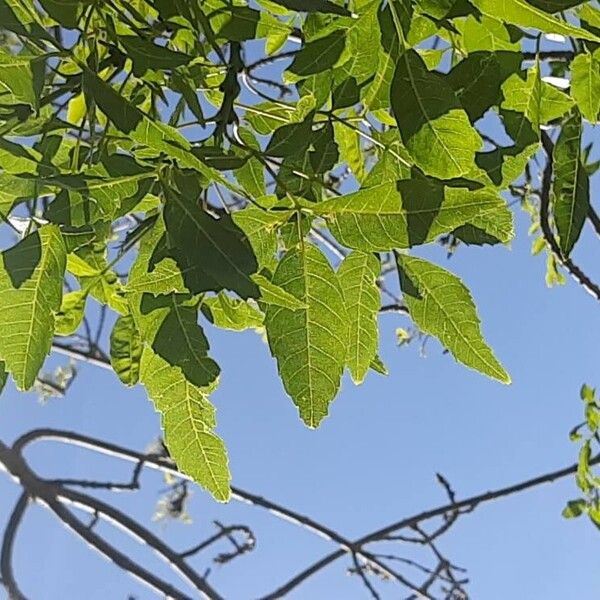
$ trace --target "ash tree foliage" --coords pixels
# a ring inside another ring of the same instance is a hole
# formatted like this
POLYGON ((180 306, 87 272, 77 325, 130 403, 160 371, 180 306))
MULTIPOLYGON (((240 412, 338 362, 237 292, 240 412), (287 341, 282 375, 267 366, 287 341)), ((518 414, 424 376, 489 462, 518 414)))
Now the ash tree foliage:
POLYGON ((115 373, 127 387, 141 383, 161 416, 166 443, 178 466, 223 502, 230 497, 230 477, 225 446, 215 433, 215 411, 209 399, 222 374, 211 354, 205 324, 236 331, 255 329, 264 333, 284 388, 307 426, 316 428, 330 411, 345 370, 357 385, 371 372, 387 372, 378 355, 378 314, 382 309, 406 312, 420 331, 437 338, 459 363, 505 384, 511 379, 483 336, 475 303, 466 284, 445 268, 419 257, 419 247, 440 241, 475 253, 480 245, 509 244, 514 233, 510 203, 519 202, 532 216, 535 251, 548 251, 548 281, 560 280, 563 268, 600 300, 600 290, 570 258, 586 222, 600 228, 589 198, 589 180, 596 168, 583 137, 600 115, 600 13, 596 3, 573 0, 248 0, 0 0, 0 213, 4 229, 0 262, 0 357, 4 382, 9 374, 21 391, 32 388, 51 349, 75 349, 86 314, 102 305, 115 315, 110 341, 110 360, 115 373), (563 40, 562 51, 545 52, 546 38, 563 40), (500 130, 506 134, 502 144, 490 132, 500 130), (535 159, 546 157, 543 173, 535 159))

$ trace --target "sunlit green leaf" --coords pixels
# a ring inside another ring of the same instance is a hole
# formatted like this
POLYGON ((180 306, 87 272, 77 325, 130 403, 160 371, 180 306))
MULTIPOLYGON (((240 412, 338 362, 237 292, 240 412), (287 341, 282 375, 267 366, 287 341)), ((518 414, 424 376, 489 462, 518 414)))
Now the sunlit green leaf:
POLYGON ((380 273, 380 265, 378 259, 372 254, 360 252, 352 252, 343 261, 338 271, 338 275, 345 303, 349 326, 348 343, 346 357, 346 361, 353 380, 357 384, 361 384, 376 357, 378 348, 378 329, 377 316, 380 306, 380 292, 376 284, 376 280, 380 273))
POLYGON ((435 336, 452 353, 456 360, 471 368, 507 384, 512 381, 482 337, 479 318, 471 295, 459 278, 438 266, 419 258, 403 255, 398 257, 398 263, 402 292, 412 318, 421 331, 435 336))
POLYGON ((595 52, 594 54, 584 53, 577 55, 574 59, 571 64, 572 79, 571 84, 571 93, 576 102, 583 117, 592 123, 597 123, 600 115, 600 52, 595 52))
POLYGON ((55 314, 60 309, 62 294, 62 280, 66 261, 65 248, 58 227, 48 224, 27 236, 15 246, 3 252, 0 258, 0 349, 0 356, 19 389, 24 390, 31 388, 46 356, 50 352, 55 323, 55 314))
POLYGON ((396 248, 405 248, 434 241, 440 234, 447 233, 464 224, 472 222, 507 243, 512 236, 512 216, 505 203, 495 191, 485 189, 472 191, 465 188, 446 187, 425 178, 420 178, 382 184, 321 203, 314 209, 327 218, 331 231, 342 244, 351 248, 370 251, 384 251, 396 248))
POLYGON ((113 369, 119 378, 125 385, 130 386, 135 385, 139 379, 141 358, 143 349, 140 335, 132 315, 126 315, 119 318, 113 327, 110 338, 110 358, 113 369))
POLYGON ((480 136, 472 126, 454 91, 444 79, 442 75, 428 71, 423 60, 415 51, 410 50, 403 53, 396 67, 391 88, 391 105, 403 142, 417 165, 428 174, 441 178, 459 177, 469 171, 474 161, 475 152, 481 148, 482 142, 480 136))
POLYGON ((594 34, 551 15, 537 8, 525 0, 471 0, 472 4, 484 14, 518 26, 537 29, 545 33, 551 33, 594 41, 600 41, 594 34))
POLYGON ((277 360, 279 372, 286 390, 298 408, 302 420, 310 427, 317 427, 329 411, 329 405, 338 391, 346 357, 348 335, 347 320, 344 301, 338 280, 326 258, 316 247, 307 244, 287 253, 281 261, 274 275, 274 282, 307 306, 295 311, 271 305, 267 309, 265 323, 271 352, 277 360))

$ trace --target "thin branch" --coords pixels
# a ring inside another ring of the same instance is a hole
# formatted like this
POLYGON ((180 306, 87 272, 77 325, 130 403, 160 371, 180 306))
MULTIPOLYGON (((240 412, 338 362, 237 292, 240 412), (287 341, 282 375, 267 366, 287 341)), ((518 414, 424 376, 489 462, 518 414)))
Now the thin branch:
POLYGON ((600 217, 596 212, 592 206, 589 206, 588 213, 588 217, 597 235, 600 237, 600 217))
MULTIPOLYGON (((575 464, 568 467, 539 476, 513 485, 470 497, 464 500, 448 504, 407 517, 364 536, 355 541, 353 545, 359 547, 382 540, 399 530, 410 527, 433 518, 468 507, 473 509, 479 505, 505 497, 575 474, 579 464, 575 464)), ((307 579, 338 559, 344 556, 344 550, 340 549, 325 556, 302 571, 268 595, 263 597, 262 600, 274 600, 283 596, 297 587, 307 579)), ((589 464, 592 465, 600 463, 600 456, 596 456, 589 464)))
POLYGON ((27 493, 23 492, 15 506, 5 530, 2 545, 0 556, 0 572, 2 579, 2 584, 5 588, 8 594, 9 600, 26 600, 26 598, 19 588, 14 575, 12 565, 13 548, 18 528, 21 523, 29 502, 29 497, 27 493))
MULTIPOLYGON (((250 545, 254 546, 254 536, 251 530, 246 525, 239 525, 223 526, 219 523, 215 523, 220 529, 217 533, 200 543, 186 551, 179 553, 180 558, 187 558, 196 554, 212 545, 221 539, 229 536, 234 533, 241 533, 245 535, 247 540, 251 540, 250 545)), ((239 543, 236 547, 237 552, 240 553, 240 548, 239 543)), ((226 562, 221 559, 216 562, 226 562)))
POLYGON ((54 341, 52 345, 52 350, 56 352, 77 360, 80 360, 95 366, 109 370, 112 370, 110 362, 107 358, 85 350, 80 350, 62 342, 54 341))
POLYGON ((354 571, 361 579, 365 587, 371 596, 375 600, 380 600, 380 595, 375 589, 373 585, 369 580, 366 573, 364 571, 364 566, 360 564, 360 563, 355 552, 352 553, 352 558, 354 565, 354 571))
POLYGON ((69 503, 117 526, 135 539, 142 541, 155 550, 174 570, 178 572, 209 600, 221 600, 221 596, 169 547, 150 531, 117 509, 96 498, 46 482, 38 478, 26 463, 17 447, 9 448, 0 441, 0 464, 24 489, 30 497, 50 509, 66 525, 95 549, 120 567, 151 587, 171 598, 179 600, 190 600, 190 597, 182 593, 170 584, 162 580, 122 553, 78 519, 67 509, 63 506, 63 502, 69 503))
POLYGON ((538 59, 541 60, 554 60, 571 61, 575 56, 575 52, 566 50, 557 50, 553 51, 527 52, 523 52, 523 60, 529 61, 538 59))
MULTIPOLYGON (((576 473, 579 464, 574 464, 567 467, 544 474, 510 486, 490 491, 461 500, 449 503, 399 520, 351 542, 332 530, 307 517, 259 496, 234 487, 232 496, 238 500, 264 508, 277 517, 291 522, 316 533, 339 544, 340 548, 311 565, 273 592, 263 597, 263 600, 279 598, 291 591, 307 579, 344 555, 354 552, 359 556, 368 560, 376 557, 362 550, 365 545, 379 541, 384 541, 398 531, 407 528, 411 528, 431 519, 466 510, 472 510, 485 503, 525 491, 566 477, 576 473)), ((13 446, 14 451, 20 452, 32 442, 42 440, 54 440, 90 449, 111 456, 132 462, 144 461, 144 466, 175 475, 184 479, 190 479, 178 471, 172 462, 158 456, 149 456, 106 442, 72 432, 47 429, 40 429, 26 433, 17 440, 13 446)), ((592 466, 600 463, 600 455, 593 458, 590 462, 592 466)))

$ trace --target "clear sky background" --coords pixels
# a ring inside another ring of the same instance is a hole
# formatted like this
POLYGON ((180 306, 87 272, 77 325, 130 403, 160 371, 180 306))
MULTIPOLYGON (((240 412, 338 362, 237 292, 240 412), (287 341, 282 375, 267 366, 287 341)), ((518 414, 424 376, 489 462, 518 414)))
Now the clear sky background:
MULTIPOLYGON (((303 427, 276 374, 276 366, 263 340, 254 333, 230 333, 207 328, 213 355, 222 367, 222 383, 212 398, 218 409, 218 431, 228 446, 234 484, 307 514, 352 538, 447 500, 435 479, 436 471, 445 475, 461 498, 528 478, 575 462, 578 447, 568 440, 568 430, 582 419, 582 406, 578 396, 581 383, 600 384, 598 368, 600 319, 597 303, 570 279, 566 286, 546 289, 544 256, 531 257, 528 216, 516 209, 517 235, 511 247, 461 248, 449 261, 436 245, 416 250, 417 255, 430 258, 459 275, 470 288, 479 308, 484 333, 513 378, 513 384, 505 387, 459 365, 433 340, 427 341, 425 358, 420 356, 418 342, 398 349, 393 331, 410 323, 401 314, 381 316, 381 355, 391 372, 387 378, 372 373, 362 387, 354 387, 347 375, 329 417, 316 432, 303 427)), ((586 519, 566 521, 560 514, 567 500, 578 495, 573 479, 569 479, 480 507, 462 519, 439 543, 450 560, 468 569, 470 596, 477 600, 597 599, 600 593, 600 533, 586 519)), ((222 507, 197 488, 188 506, 194 522, 188 525, 177 522, 151 524, 152 529, 183 550, 213 532, 211 520, 251 525, 258 538, 257 550, 226 566, 214 566, 210 581, 227 600, 250 599, 270 591, 335 546, 261 510, 234 501, 222 507)), ((126 390, 110 372, 84 365, 67 396, 42 405, 34 394, 19 394, 10 385, 0 398, 0 438, 7 444, 26 431, 39 426, 73 430, 140 450, 159 435, 159 420, 141 387, 126 390)), ((129 594, 140 600, 158 597, 89 549, 65 529, 43 508, 31 507, 16 542, 15 571, 23 591, 31 600, 125 600, 129 594)), ((45 443, 30 450, 32 464, 47 476, 127 477, 131 467, 91 456, 89 452, 45 443)), ((290 598, 318 600, 367 598, 358 579, 344 574, 350 562, 344 558, 297 590, 290 598)), ((141 493, 119 495, 116 503, 149 524, 162 482, 157 474, 145 474, 141 493)), ((600 274, 595 237, 588 225, 573 258, 598 279, 600 274)), ((19 488, 0 473, 0 529, 18 497, 19 488)), ((101 525, 100 530, 133 552, 146 554, 153 570, 167 578, 167 569, 147 551, 101 525)), ((406 597, 399 588, 385 582, 378 585, 384 599, 406 597)), ((195 564, 207 566, 210 555, 200 555, 195 564)), ((50 367, 63 362, 53 357, 50 367)))

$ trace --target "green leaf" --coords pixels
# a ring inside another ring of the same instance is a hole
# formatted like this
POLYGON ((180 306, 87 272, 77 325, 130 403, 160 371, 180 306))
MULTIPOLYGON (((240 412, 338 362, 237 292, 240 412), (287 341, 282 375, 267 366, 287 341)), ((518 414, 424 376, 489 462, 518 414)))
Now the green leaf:
POLYGON ((500 104, 502 99, 501 90, 502 83, 507 79, 510 74, 519 70, 522 60, 522 54, 515 52, 486 52, 478 51, 471 54, 453 67, 448 76, 448 82, 453 89, 469 117, 472 123, 481 118, 490 107, 500 104))
POLYGON ((578 460, 578 465, 576 475, 576 482, 579 488, 586 494, 592 490, 590 467, 589 463, 591 458, 591 444, 590 440, 586 440, 583 444, 580 450, 578 460))
MULTIPOLYGON (((242 167, 236 170, 235 177, 249 195, 253 198, 259 198, 266 195, 265 170, 263 165, 258 158, 251 156, 242 167)), ((257 151, 260 151, 260 146, 251 132, 247 129, 240 128, 239 133, 240 137, 245 144, 257 151)))
MULTIPOLYGON (((89 266, 85 269, 79 260, 76 267, 85 271, 90 270, 95 274, 89 275, 78 275, 81 287, 102 304, 106 304, 116 312, 123 315, 128 312, 127 303, 124 297, 124 291, 120 281, 115 272, 110 268, 107 258, 107 248, 103 243, 86 245, 76 251, 83 262, 89 266)), ((68 260, 68 265, 73 265, 73 261, 68 260)))
POLYGON ((578 54, 571 63, 571 93, 576 102, 583 117, 591 123, 597 123, 600 115, 600 51, 593 54, 585 53, 578 54))
POLYGON ((266 304, 285 308, 293 311, 307 308, 306 304, 280 286, 274 283, 261 274, 256 274, 252 276, 253 281, 258 285, 261 293, 261 301, 266 304))
POLYGON ((462 22, 458 20, 453 23, 454 27, 462 34, 458 41, 467 53, 471 53, 481 51, 513 51, 518 52, 520 49, 519 45, 511 36, 506 26, 499 20, 488 15, 475 16, 470 15, 462 22))
POLYGON ((14 205, 20 200, 24 200, 32 198, 35 194, 35 183, 34 181, 12 176, 6 173, 0 173, 0 213, 5 216, 9 215, 14 205))
POLYGON ((128 386, 132 386, 138 383, 140 374, 140 366, 143 348, 141 338, 134 319, 132 315, 126 315, 118 318, 112 330, 110 338, 110 359, 113 369, 122 383, 128 386))
POLYGON ((334 122, 334 131, 335 139, 340 151, 341 155, 346 162, 352 173, 359 183, 363 182, 366 176, 364 163, 365 159, 361 146, 360 137, 359 133, 355 129, 348 127, 341 123, 334 122))
POLYGON ((267 309, 265 322, 270 349, 278 364, 279 372, 286 390, 298 408, 302 420, 311 428, 317 427, 329 411, 329 405, 338 391, 345 362, 348 334, 347 319, 344 301, 337 277, 322 252, 312 245, 305 244, 288 252, 282 259, 274 275, 274 283, 296 297, 306 308, 294 311, 271 305, 267 309))
POLYGON ((500 113, 507 133, 514 139, 515 143, 511 146, 497 148, 491 151, 478 153, 476 160, 477 164, 486 171, 493 183, 500 189, 504 189, 522 174, 526 164, 540 146, 539 129, 534 130, 532 124, 525 114, 516 111, 501 109, 500 113))
POLYGON ((472 4, 484 14, 489 16, 517 26, 536 29, 545 33, 552 33, 580 39, 584 39, 599 42, 599 38, 590 32, 554 17, 539 9, 524 0, 489 0, 471 0, 472 4))
POLYGON ((259 265, 260 266, 272 270, 276 263, 275 254, 277 250, 277 238, 276 231, 282 224, 286 222, 292 213, 289 211, 269 211, 260 209, 256 206, 250 205, 242 210, 234 212, 232 216, 233 221, 246 235, 251 245, 259 265))
POLYGON ((48 14, 60 24, 67 28, 76 29, 83 8, 91 4, 93 0, 40 0, 41 5, 48 14))
POLYGON ((565 518, 575 518, 586 512, 587 508, 587 502, 583 499, 576 499, 568 502, 566 507, 562 510, 562 516, 565 518))
POLYGON ((481 148, 482 140, 471 124, 454 91, 441 74, 428 71, 424 62, 417 52, 409 50, 402 54, 396 67, 391 87, 391 106, 404 144, 417 165, 428 174, 444 179, 462 176, 472 168, 475 158, 475 152, 481 148))
MULTIPOLYGON (((124 98, 114 89, 86 67, 83 71, 83 84, 85 92, 92 97, 100 109, 120 131, 126 134, 134 141, 159 153, 163 153, 177 161, 183 167, 193 169, 203 174, 210 180, 215 179, 215 171, 207 166, 192 152, 192 147, 189 141, 174 128, 161 122, 153 120, 124 98)), ((223 177, 216 180, 222 181, 223 177)))
POLYGON ((189 291, 184 280, 184 275, 177 264, 174 258, 170 257, 163 217, 160 215, 148 229, 143 236, 136 259, 130 271, 126 287, 126 292, 146 292, 156 294, 165 294, 175 292, 183 293, 189 291))
POLYGON ((61 336, 69 336, 74 334, 80 326, 83 319, 88 292, 81 290, 77 290, 63 295, 62 301, 60 309, 56 314, 55 327, 55 334, 61 336))
POLYGON ((28 148, 2 138, 0 138, 0 166, 5 173, 17 175, 20 174, 35 174, 38 168, 38 164, 41 160, 41 155, 32 148, 28 148))
POLYGON ((212 494, 217 501, 226 502, 230 497, 230 477, 226 449, 221 439, 214 434, 215 420, 215 410, 207 399, 211 389, 202 388, 194 385, 187 380, 179 367, 173 366, 147 346, 143 350, 141 363, 140 378, 155 406, 162 416, 162 423, 166 444, 172 457, 180 470, 188 475, 212 494))
POLYGON ((169 254, 175 261, 181 271, 188 290, 194 294, 206 291, 220 291, 225 289, 237 292, 243 298, 258 297, 258 289, 249 276, 258 271, 258 263, 244 232, 235 224, 230 215, 223 215, 219 220, 204 212, 191 195, 172 192, 168 196, 164 211, 164 217, 168 240, 169 254))
POLYGON ((312 127, 313 113, 311 113, 301 122, 284 125, 275 130, 264 152, 268 155, 273 157, 284 158, 303 152, 307 149, 311 139, 312 127))
POLYGON ((580 390, 580 398, 588 403, 595 402, 595 389, 590 386, 586 384, 583 384, 580 390))
POLYGON ((38 98, 35 91, 33 81, 32 63, 34 57, 21 55, 15 56, 0 51, 0 104, 27 104, 33 107, 38 107, 38 98))
POLYGON ((380 264, 378 259, 372 254, 355 251, 349 254, 342 262, 338 271, 338 276, 345 303, 349 326, 349 334, 346 356, 346 361, 355 385, 362 383, 372 363, 376 360, 378 347, 378 326, 377 317, 380 306, 380 291, 375 283, 380 273, 380 264))
POLYGON ((58 226, 48 225, 30 234, 13 247, 3 252, 0 258, 0 333, 0 358, 4 361, 18 388, 23 391, 31 388, 42 365, 51 348, 56 313, 61 305, 63 278, 66 261, 65 248, 58 226))
POLYGON ((216 327, 236 331, 242 331, 250 328, 259 329, 263 327, 264 316, 260 310, 248 302, 233 298, 222 292, 215 297, 205 298, 202 303, 201 309, 204 314, 216 327))
POLYGON ((284 7, 287 9, 302 12, 314 13, 333 14, 343 16, 350 16, 352 13, 345 8, 329 0, 270 0, 270 2, 284 7))
POLYGON ((257 29, 261 16, 260 12, 248 7, 232 6, 227 11, 216 15, 211 21, 214 25, 218 38, 224 38, 230 41, 234 41, 241 42, 253 39, 257 37, 257 29))
POLYGON ((189 63, 193 58, 187 55, 156 44, 146 39, 136 36, 119 36, 119 41, 124 48, 128 56, 132 60, 133 66, 133 73, 138 77, 142 77, 148 69, 157 70, 172 70, 189 63))
POLYGON ((137 328, 145 345, 151 346, 153 352, 167 361, 170 365, 179 367, 187 380, 197 387, 204 388, 216 383, 219 373, 219 366, 208 356, 209 344, 202 329, 198 324, 197 303, 193 303, 188 296, 173 294, 154 296, 147 294, 132 294, 130 298, 130 304, 137 328))
POLYGON ((482 337, 479 320, 474 302, 468 290, 456 276, 436 265, 415 257, 398 255, 398 265, 403 296, 411 317, 422 332, 436 336, 460 363, 507 384, 512 381, 506 372, 482 337))
POLYGON ((326 217, 331 231, 338 241, 350 248, 368 251, 388 251, 394 248, 405 248, 434 241, 438 236, 447 233, 464 224, 472 222, 507 243, 513 235, 512 215, 497 192, 487 189, 471 191, 465 188, 444 187, 435 181, 421 178, 381 184, 357 192, 322 202, 314 207, 315 212, 326 217))
POLYGON ((583 164, 582 147, 583 124, 579 113, 575 112, 563 124, 554 151, 553 214, 559 237, 559 244, 564 256, 568 256, 579 238, 586 219, 590 203, 590 186, 589 177, 583 164))
POLYGON ((333 67, 338 61, 344 49, 345 43, 345 33, 341 30, 336 30, 328 35, 306 43, 300 51, 296 54, 292 63, 288 70, 298 76, 304 77, 321 72, 333 67))
POLYGON ((219 373, 218 365, 208 357, 209 344, 197 321, 197 308, 188 297, 172 294, 155 297, 148 294, 132 294, 130 300, 133 316, 143 344, 139 378, 146 389, 156 408, 162 415, 166 443, 172 456, 179 468, 212 493, 218 500, 225 501, 230 496, 229 483, 230 477, 227 465, 227 457, 223 443, 212 431, 215 426, 214 408, 208 401, 208 395, 216 385, 219 373))

